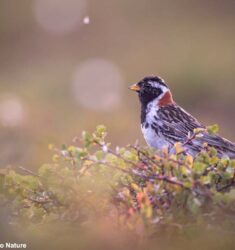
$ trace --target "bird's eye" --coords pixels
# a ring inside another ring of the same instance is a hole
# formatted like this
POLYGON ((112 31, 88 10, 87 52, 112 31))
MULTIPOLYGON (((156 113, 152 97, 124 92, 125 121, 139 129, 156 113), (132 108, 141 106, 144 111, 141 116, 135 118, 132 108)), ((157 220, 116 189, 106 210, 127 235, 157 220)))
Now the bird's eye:
POLYGON ((152 86, 148 84, 145 84, 145 88, 148 89, 152 86))
POLYGON ((156 88, 154 91, 155 94, 158 95, 158 96, 162 94, 162 89, 160 88, 156 88))

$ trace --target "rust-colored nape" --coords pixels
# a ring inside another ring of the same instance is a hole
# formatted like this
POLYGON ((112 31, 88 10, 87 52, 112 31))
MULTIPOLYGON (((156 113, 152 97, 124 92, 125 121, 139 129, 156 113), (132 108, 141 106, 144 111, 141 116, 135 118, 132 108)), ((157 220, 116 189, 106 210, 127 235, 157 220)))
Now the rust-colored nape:
POLYGON ((174 104, 174 103, 171 92, 169 91, 168 90, 160 100, 158 104, 160 106, 165 106, 174 104))

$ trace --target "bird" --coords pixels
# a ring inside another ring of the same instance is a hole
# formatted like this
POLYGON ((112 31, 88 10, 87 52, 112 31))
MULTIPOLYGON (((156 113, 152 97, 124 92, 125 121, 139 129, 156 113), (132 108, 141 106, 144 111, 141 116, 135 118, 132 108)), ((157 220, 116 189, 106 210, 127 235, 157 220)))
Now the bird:
POLYGON ((205 144, 208 147, 213 147, 217 152, 218 157, 225 158, 235 159, 235 143, 232 142, 224 138, 217 134, 209 133, 204 125, 193 116, 176 103, 173 98, 169 87, 161 77, 157 76, 149 76, 144 78, 140 81, 130 86, 129 89, 137 92, 141 106, 141 129, 146 142, 149 147, 159 150, 166 149, 170 152, 174 152, 175 144, 180 142, 186 154, 192 155, 194 157, 205 148, 205 144), (196 135, 195 131, 200 131, 200 133, 196 135))

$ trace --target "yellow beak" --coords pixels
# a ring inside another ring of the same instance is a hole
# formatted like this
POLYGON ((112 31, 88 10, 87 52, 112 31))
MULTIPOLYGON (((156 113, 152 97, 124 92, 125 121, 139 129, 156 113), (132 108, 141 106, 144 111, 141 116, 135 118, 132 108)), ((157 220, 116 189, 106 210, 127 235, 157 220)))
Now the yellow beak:
POLYGON ((140 87, 136 84, 134 84, 130 86, 129 89, 133 91, 140 91, 140 87))

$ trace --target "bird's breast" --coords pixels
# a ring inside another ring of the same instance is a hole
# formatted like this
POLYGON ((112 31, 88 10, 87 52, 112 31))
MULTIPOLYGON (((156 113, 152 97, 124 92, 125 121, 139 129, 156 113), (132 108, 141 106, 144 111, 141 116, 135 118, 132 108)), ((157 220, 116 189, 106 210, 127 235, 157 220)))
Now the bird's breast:
POLYGON ((154 109, 152 108, 149 109, 146 115, 145 123, 144 121, 141 125, 141 129, 146 142, 150 147, 158 149, 168 148, 171 145, 165 140, 164 136, 162 136, 160 127, 161 123, 161 121, 157 119, 158 117, 155 106, 154 109))
POLYGON ((168 148, 168 144, 166 140, 162 137, 157 134, 154 129, 150 128, 152 127, 146 128, 143 124, 141 127, 142 132, 146 142, 147 143, 149 147, 155 148, 157 149, 168 148))

